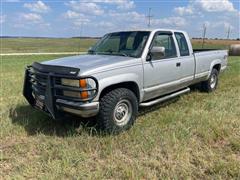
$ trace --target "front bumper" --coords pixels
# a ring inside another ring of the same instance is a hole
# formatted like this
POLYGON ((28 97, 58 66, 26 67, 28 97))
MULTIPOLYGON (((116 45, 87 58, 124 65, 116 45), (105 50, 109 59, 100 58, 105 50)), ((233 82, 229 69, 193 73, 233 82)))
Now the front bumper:
POLYGON ((81 104, 75 102, 67 101, 59 99, 56 101, 57 107, 60 111, 62 111, 67 112, 73 114, 83 117, 87 118, 88 117, 92 117, 98 114, 99 110, 99 102, 93 102, 89 103, 81 104))
POLYGON ((92 100, 96 97, 98 90, 98 83, 96 79, 92 77, 77 77, 77 73, 74 75, 68 73, 76 70, 76 68, 74 69, 67 67, 60 67, 62 68, 51 66, 51 67, 37 63, 33 63, 33 65, 27 68, 25 72, 25 77, 23 90, 23 94, 29 103, 31 105, 35 108, 45 112, 53 118, 56 119, 63 116, 63 112, 71 113, 83 117, 91 117, 96 115, 99 111, 99 102, 93 102, 92 100), (81 88, 64 86, 58 83, 59 78, 69 78, 73 79, 92 78, 96 84, 96 88, 82 89, 81 88), (88 99, 83 100, 79 98, 62 96, 64 95, 60 92, 64 91, 64 90, 76 92, 91 91, 93 95, 88 99))

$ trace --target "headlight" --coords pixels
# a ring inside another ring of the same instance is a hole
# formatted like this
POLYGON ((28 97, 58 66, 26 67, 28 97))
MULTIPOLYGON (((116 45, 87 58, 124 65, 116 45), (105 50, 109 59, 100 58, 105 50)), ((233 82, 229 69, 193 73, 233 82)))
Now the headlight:
POLYGON ((61 84, 67 86, 77 87, 86 88, 96 88, 96 84, 94 80, 90 78, 83 79, 77 80, 62 78, 61 80, 61 84))
POLYGON ((75 80, 62 78, 61 80, 61 84, 67 86, 79 87, 79 80, 75 80))
POLYGON ((63 95, 66 96, 75 97, 83 99, 86 99, 90 97, 94 94, 94 91, 87 91, 87 90, 88 89, 92 89, 96 88, 96 84, 94 80, 90 78, 83 79, 77 80, 62 78, 61 80, 61 84, 66 86, 77 87, 81 88, 82 90, 86 90, 86 91, 80 92, 82 93, 71 91, 63 91, 63 95))

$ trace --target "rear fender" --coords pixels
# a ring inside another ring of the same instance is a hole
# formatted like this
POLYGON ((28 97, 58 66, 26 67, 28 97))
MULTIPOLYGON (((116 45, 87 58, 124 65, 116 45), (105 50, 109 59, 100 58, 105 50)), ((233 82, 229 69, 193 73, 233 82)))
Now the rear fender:
POLYGON ((210 76, 214 66, 220 64, 221 66, 222 61, 219 59, 215 59, 217 60, 213 60, 210 66, 210 70, 208 75, 208 79, 210 76))

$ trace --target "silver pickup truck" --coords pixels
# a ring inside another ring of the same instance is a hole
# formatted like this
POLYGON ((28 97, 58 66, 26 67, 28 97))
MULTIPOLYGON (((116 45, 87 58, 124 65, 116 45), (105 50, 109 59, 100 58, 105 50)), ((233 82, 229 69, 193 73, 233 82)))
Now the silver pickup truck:
POLYGON ((67 113, 78 115, 82 117, 91 117, 96 116, 99 127, 106 132, 118 132, 130 128, 133 124, 136 118, 139 106, 147 107, 190 91, 189 85, 200 84, 202 89, 207 92, 211 92, 215 90, 217 86, 219 73, 227 67, 228 50, 207 50, 199 49, 193 50, 190 40, 186 32, 177 30, 159 29, 153 30, 140 30, 115 32, 107 34, 98 41, 95 46, 90 48, 88 54, 57 59, 40 63, 35 62, 26 68, 23 94, 27 100, 32 106, 49 114, 55 119, 57 119, 67 113))

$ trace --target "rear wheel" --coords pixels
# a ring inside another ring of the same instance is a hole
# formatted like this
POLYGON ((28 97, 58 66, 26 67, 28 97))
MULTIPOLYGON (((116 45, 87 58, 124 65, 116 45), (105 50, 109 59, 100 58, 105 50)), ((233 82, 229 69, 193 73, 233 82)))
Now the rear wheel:
POLYGON ((202 82, 201 86, 203 91, 208 92, 212 92, 217 88, 218 82, 218 74, 219 74, 217 70, 215 69, 213 69, 209 78, 207 81, 202 82))
POLYGON ((128 129, 133 125, 137 115, 138 109, 138 101, 135 95, 131 90, 124 88, 120 88, 113 90, 103 96, 100 100, 100 109, 99 113, 97 117, 98 124, 101 130, 108 133, 118 133, 124 130, 128 129))

